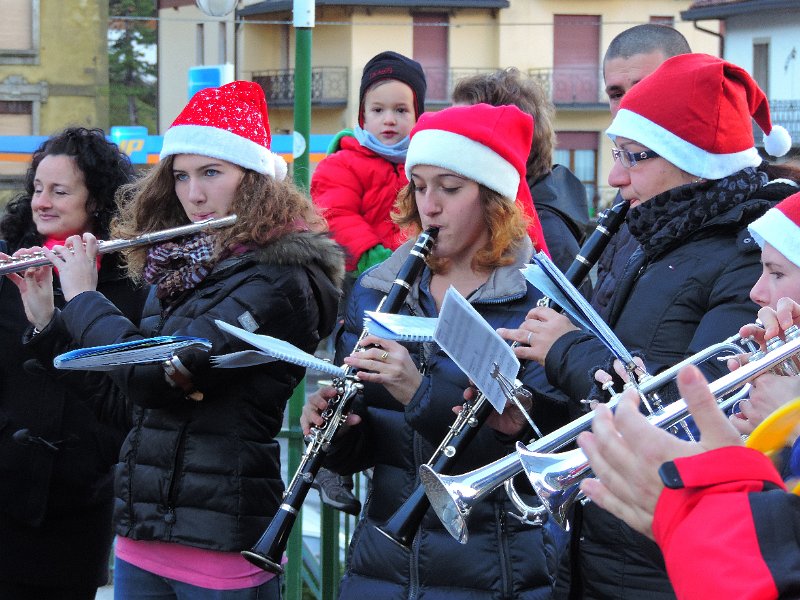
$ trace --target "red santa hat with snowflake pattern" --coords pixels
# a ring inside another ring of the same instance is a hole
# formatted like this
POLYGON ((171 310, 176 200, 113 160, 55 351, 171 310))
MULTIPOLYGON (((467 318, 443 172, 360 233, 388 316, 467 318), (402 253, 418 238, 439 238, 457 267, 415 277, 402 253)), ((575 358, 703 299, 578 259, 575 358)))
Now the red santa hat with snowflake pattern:
POLYGON ((526 179, 526 165, 532 142, 534 119, 514 105, 493 106, 484 103, 467 106, 454 106, 441 111, 422 114, 411 132, 405 165, 406 176, 411 181, 412 168, 416 165, 432 165, 452 171, 485 186, 519 205, 529 221, 528 232, 535 248, 549 254, 541 226, 526 179))
POLYGON ((800 268, 800 191, 788 197, 750 224, 748 228, 753 237, 763 250, 764 243, 768 243, 794 264, 800 268))
POLYGON ((216 88, 205 88, 195 94, 164 135, 160 158, 178 154, 195 154, 221 159, 282 181, 288 172, 284 158, 270 151, 271 138, 266 100, 262 88, 256 83, 245 81, 235 81, 216 88))
POLYGON ((745 70, 719 58, 704 54, 684 54, 667 59, 658 69, 635 85, 624 97, 607 134, 613 141, 618 136, 628 138, 653 150, 668 161, 688 173, 707 179, 720 179, 747 167, 757 167, 762 161, 755 147, 751 117, 764 132, 764 148, 771 156, 784 156, 791 147, 791 139, 785 128, 772 124, 769 106, 765 94, 745 70))

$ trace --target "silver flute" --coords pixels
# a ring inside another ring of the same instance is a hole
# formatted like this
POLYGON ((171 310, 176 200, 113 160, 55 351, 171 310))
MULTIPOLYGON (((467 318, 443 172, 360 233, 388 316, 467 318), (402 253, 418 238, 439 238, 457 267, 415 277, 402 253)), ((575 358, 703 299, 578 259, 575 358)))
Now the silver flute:
MULTIPOLYGON (((98 242, 98 254, 104 254, 114 252, 127 248, 157 243, 166 240, 196 233, 202 231, 217 229, 233 225, 237 219, 237 215, 230 215, 225 217, 200 221, 185 225, 143 234, 131 239, 123 239, 98 242)), ((50 261, 41 251, 21 257, 11 257, 7 259, 0 259, 0 276, 18 272, 31 268, 49 265, 50 261)))

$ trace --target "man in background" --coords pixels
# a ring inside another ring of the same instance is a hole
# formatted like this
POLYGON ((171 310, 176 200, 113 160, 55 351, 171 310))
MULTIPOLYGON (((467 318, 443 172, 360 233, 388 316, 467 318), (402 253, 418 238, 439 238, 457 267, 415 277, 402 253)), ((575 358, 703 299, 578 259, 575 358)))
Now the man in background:
MULTIPOLYGON (((612 40, 606 52, 603 63, 604 82, 612 118, 616 115, 621 99, 635 84, 658 68, 667 58, 691 52, 688 42, 681 33, 671 27, 654 24, 643 24, 626 29, 612 40)), ((627 224, 623 223, 617 234, 613 237, 597 264, 597 280, 590 304, 604 319, 618 279, 623 272, 630 257, 639 245, 629 232, 627 224)), ((621 199, 618 194, 616 202, 621 199)))

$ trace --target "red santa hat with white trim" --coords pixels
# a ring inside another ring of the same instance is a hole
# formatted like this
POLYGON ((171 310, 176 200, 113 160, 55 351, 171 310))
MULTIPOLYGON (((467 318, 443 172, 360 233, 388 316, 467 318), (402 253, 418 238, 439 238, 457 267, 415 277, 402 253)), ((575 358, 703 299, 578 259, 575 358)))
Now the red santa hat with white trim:
POLYGON ((763 215, 750 224, 748 228, 752 236, 763 250, 764 243, 768 243, 794 264, 800 268, 800 191, 788 197, 769 210, 763 215))
POLYGON ((548 252, 540 222, 526 180, 526 164, 531 148, 533 132, 533 118, 514 105, 492 106, 485 103, 466 106, 455 106, 436 112, 423 112, 410 134, 410 141, 405 164, 406 174, 410 182, 413 167, 417 165, 432 165, 452 171, 485 186, 519 205, 529 220, 528 233, 536 249, 548 252))
POLYGON ((266 100, 262 89, 258 84, 247 81, 235 81, 216 88, 205 88, 195 94, 164 135, 160 158, 178 154, 193 154, 217 158, 266 175, 277 180, 283 180, 288 172, 284 158, 270 151, 271 137, 266 100))
POLYGON ((684 54, 667 59, 658 69, 635 85, 623 98, 618 112, 606 133, 613 141, 618 136, 628 138, 655 151, 666 160, 690 174, 707 179, 720 179, 747 167, 756 167, 763 161, 755 147, 751 118, 755 120, 764 133, 764 148, 771 156, 784 156, 791 147, 791 139, 785 128, 772 124, 769 106, 765 94, 745 70, 719 58, 704 54, 684 54))

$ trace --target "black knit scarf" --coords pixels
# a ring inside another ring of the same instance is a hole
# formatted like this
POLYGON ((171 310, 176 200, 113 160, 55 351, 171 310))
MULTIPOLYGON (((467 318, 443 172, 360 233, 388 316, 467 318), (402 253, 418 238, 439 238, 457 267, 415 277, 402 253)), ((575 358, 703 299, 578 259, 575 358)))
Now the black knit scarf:
MULTIPOLYGON (((630 210, 627 220, 631 234, 639 241, 646 256, 653 258, 666 252, 713 219, 746 202, 755 192, 768 183, 767 173, 754 168, 746 168, 720 180, 706 181, 679 186, 656 196, 630 210)), ((743 207, 743 222, 749 222, 750 211, 754 218, 765 211, 762 203, 756 203, 751 207, 743 207)))

